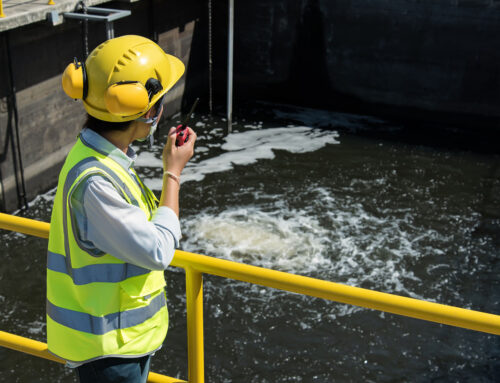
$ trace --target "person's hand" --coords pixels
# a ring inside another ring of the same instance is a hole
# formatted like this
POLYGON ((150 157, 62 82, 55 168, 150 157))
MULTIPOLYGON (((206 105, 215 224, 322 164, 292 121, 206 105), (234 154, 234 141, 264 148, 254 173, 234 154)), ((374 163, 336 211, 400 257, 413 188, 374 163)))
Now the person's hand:
POLYGON ((176 137, 176 128, 172 127, 169 132, 168 139, 163 150, 163 163, 164 171, 169 171, 179 176, 187 163, 194 153, 194 146, 197 136, 195 132, 189 127, 186 128, 189 135, 189 140, 182 145, 178 147, 175 145, 176 137))

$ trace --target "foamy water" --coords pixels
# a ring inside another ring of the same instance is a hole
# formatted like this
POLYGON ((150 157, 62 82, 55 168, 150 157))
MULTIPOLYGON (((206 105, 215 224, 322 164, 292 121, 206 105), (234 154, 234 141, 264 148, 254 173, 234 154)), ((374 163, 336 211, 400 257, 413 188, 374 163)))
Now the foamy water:
MULTIPOLYGON (((422 282, 410 268, 421 257, 442 253, 439 248, 430 248, 424 253, 420 243, 430 239, 445 242, 447 238, 433 230, 408 225, 408 216, 390 220, 382 219, 366 211, 360 203, 335 199, 325 187, 319 187, 311 191, 304 192, 303 198, 319 201, 298 211, 280 202, 230 208, 217 212, 206 211, 182 218, 181 225, 187 238, 182 241, 182 248, 187 251, 198 252, 235 261, 293 273, 318 275, 322 278, 355 286, 375 287, 382 290, 422 299, 435 300, 415 293, 411 287, 422 282)), ((268 196, 260 195, 266 201, 268 196)))
MULTIPOLYGON (((498 311, 498 231, 486 214, 492 189, 484 189, 484 180, 492 177, 496 157, 480 156, 349 135, 348 131, 361 131, 373 126, 391 129, 385 121, 363 116, 289 108, 274 112, 281 119, 292 119, 297 125, 290 126, 258 121, 239 121, 232 136, 224 138, 224 121, 198 115, 193 124, 199 134, 195 156, 182 177, 181 204, 182 249, 189 251, 366 288, 490 312, 498 311)), ((208 381, 304 382, 359 381, 492 381, 498 348, 495 337, 390 315, 231 280, 204 275, 206 372, 208 381)), ((2 329, 45 342, 45 263, 46 241, 21 235, 3 234, 1 243, 4 256, 0 295, 2 329)), ((185 279, 181 269, 171 268, 167 271, 170 326, 167 344, 154 358, 169 376, 187 377, 185 357, 185 279)), ((7 352, 1 362, 0 380, 38 381, 71 382, 71 373, 33 358, 19 358, 7 352)), ((150 187, 159 189, 161 170, 161 146, 158 142, 151 151, 140 145, 136 169, 150 187)), ((25 215, 48 221, 55 190, 34 199, 25 215)))
POLYGON ((183 248, 188 249, 204 248, 207 254, 218 257, 263 267, 298 273, 308 273, 320 269, 330 269, 334 266, 328 256, 329 248, 328 230, 322 227, 314 217, 310 217, 302 212, 285 212, 281 211, 265 212, 253 207, 241 207, 241 208, 225 210, 218 214, 202 213, 183 221, 184 231, 188 233, 188 238, 183 243, 183 248))
MULTIPOLYGON (((234 133, 224 138, 222 143, 218 145, 222 151, 219 155, 198 161, 196 157, 190 162, 184 170, 181 178, 181 182, 196 181, 201 181, 209 174, 231 170, 236 165, 251 165, 262 159, 271 159, 275 157, 274 150, 285 150, 292 153, 302 153, 315 151, 328 144, 338 144, 338 133, 334 131, 324 131, 304 126, 293 126, 263 129, 250 124, 252 130, 234 133)), ((137 159, 137 165, 143 167, 161 168, 161 161, 153 156, 150 152, 142 152, 137 159)), ((152 190, 161 190, 162 182, 160 177, 145 178, 145 182, 152 190)), ((208 133, 209 137, 218 138, 222 133, 222 129, 216 129, 208 133)), ((212 144, 208 143, 208 147, 201 145, 201 149, 196 147, 197 152, 207 152, 212 144)))
MULTIPOLYGON (((367 210, 362 202, 349 197, 360 189, 372 189, 381 187, 389 181, 381 177, 370 180, 352 179, 341 197, 328 186, 319 184, 293 191, 297 200, 312 201, 299 208, 293 208, 279 195, 271 195, 253 190, 254 201, 252 205, 219 207, 216 211, 204 209, 193 214, 180 217, 184 235, 182 249, 259 266, 293 273, 318 275, 323 278, 356 286, 372 287, 421 299, 435 300, 417 293, 412 288, 423 281, 410 269, 420 257, 431 255, 443 256, 440 244, 444 247, 449 239, 445 233, 411 224, 415 216, 410 208, 396 211, 387 211, 388 218, 367 210), (439 246, 423 246, 424 243, 433 243, 439 246)), ((259 122, 244 125, 243 129, 224 138, 222 128, 212 126, 206 117, 196 123, 195 127, 205 130, 200 132, 195 156, 182 174, 182 182, 201 183, 207 175, 231 171, 235 165, 251 166, 262 160, 274 160, 276 149, 291 153, 306 153, 316 151, 326 146, 340 144, 339 135, 336 131, 316 129, 308 126, 290 126, 263 129, 259 122)), ((154 190, 161 190, 161 156, 162 146, 157 142, 150 151, 141 146, 134 146, 139 153, 136 163, 147 185, 154 190)), ((296 113, 275 112, 281 117, 286 116, 315 124, 328 123, 349 126, 365 123, 381 123, 374 118, 326 112, 317 114, 300 111, 296 113)), ((56 192, 54 188, 29 203, 32 208, 50 205, 56 192)), ((429 272, 446 269, 446 265, 430 265, 429 272)), ((463 235, 471 235, 464 231, 463 235)))

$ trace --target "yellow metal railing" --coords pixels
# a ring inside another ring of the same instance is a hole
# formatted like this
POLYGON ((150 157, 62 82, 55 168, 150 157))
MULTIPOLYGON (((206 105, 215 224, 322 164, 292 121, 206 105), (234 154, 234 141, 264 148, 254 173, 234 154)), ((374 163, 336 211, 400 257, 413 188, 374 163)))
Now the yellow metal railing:
MULTIPOLYGON (((500 335, 500 316, 496 315, 399 296, 340 284, 239 263, 181 251, 176 251, 172 266, 185 268, 186 274, 187 314, 188 340, 188 381, 194 383, 204 383, 203 320, 203 274, 209 274, 320 298, 425 320, 493 334, 500 335)), ((12 230, 48 239, 50 225, 47 223, 0 213, 0 229, 12 230)), ((11 343, 5 342, 0 331, 0 345, 31 353, 18 347, 13 347, 11 343)), ((46 345, 41 343, 46 353, 46 345)), ((179 380, 168 380, 172 382, 179 380)))
MULTIPOLYGON (((48 351, 47 344, 37 341, 16 335, 1 331, 0 332, 0 345, 8 348, 30 354, 42 358, 64 364, 65 361, 55 356, 48 351)), ((148 382, 153 383, 186 383, 185 381, 150 372, 148 378, 148 382)))
MULTIPOLYGON (((4 12, 3 11, 3 0, 0 0, 0 18, 4 18, 5 16, 4 12)), ((48 5, 55 5, 55 4, 54 0, 49 0, 48 3, 48 5)))

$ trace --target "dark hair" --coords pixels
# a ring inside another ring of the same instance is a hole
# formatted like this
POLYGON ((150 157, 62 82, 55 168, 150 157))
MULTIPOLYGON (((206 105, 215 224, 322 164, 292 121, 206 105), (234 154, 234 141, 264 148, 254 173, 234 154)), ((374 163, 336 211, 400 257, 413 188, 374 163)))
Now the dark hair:
POLYGON ((124 131, 128 129, 132 121, 116 122, 111 122, 103 121, 92 116, 87 113, 87 120, 84 125, 84 127, 88 128, 96 132, 96 133, 100 133, 108 131, 117 130, 124 131))

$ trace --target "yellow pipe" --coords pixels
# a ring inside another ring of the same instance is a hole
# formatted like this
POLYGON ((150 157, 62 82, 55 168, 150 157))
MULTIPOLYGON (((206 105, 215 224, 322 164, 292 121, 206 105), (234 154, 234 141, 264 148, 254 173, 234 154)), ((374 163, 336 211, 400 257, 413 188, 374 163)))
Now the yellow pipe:
POLYGON ((444 324, 500 335, 500 316, 404 297, 340 284, 263 268, 248 265, 181 251, 177 251, 172 265, 185 268, 191 267, 201 272, 293 292, 359 306, 444 324))
POLYGON ((25 218, 15 216, 2 213, 0 213, 0 229, 9 230, 19 232, 26 234, 44 238, 48 238, 49 234, 50 224, 48 223, 25 218))
MULTIPOLYGON (((180 251, 176 251, 172 265, 186 269, 190 267, 200 272, 243 281, 307 295, 378 310, 425 320, 493 334, 500 335, 500 316, 496 315, 429 302, 340 284, 248 265, 196 254, 180 251)), ((15 230, 41 237, 48 238, 49 224, 24 218, 15 217, 0 213, 0 228, 15 230)))
POLYGON ((203 322, 203 279, 201 273, 187 266, 186 271, 186 285, 187 317, 188 339, 188 381, 191 383, 204 383, 204 345, 203 322))
POLYGON ((4 18, 5 16, 4 12, 3 11, 3 5, 2 0, 0 0, 0 18, 4 18))
POLYGON ((0 330, 0 346, 6 347, 15 350, 30 354, 35 356, 53 361, 64 364, 67 362, 55 356, 48 351, 47 344, 20 336, 1 331, 0 330))
MULTIPOLYGON (((46 343, 41 342, 20 336, 2 331, 0 331, 0 346, 23 352, 32 355, 60 363, 65 364, 65 360, 59 358, 49 352, 46 343)), ((185 381, 151 372, 150 371, 148 378, 148 382, 153 383, 186 383, 185 381)))
POLYGON ((53 0, 49 0, 48 5, 55 5, 54 1, 53 0))
POLYGON ((186 381, 175 378, 170 377, 152 372, 150 372, 148 376, 148 378, 147 382, 150 383, 187 383, 186 381))

